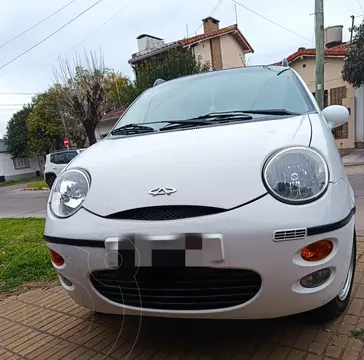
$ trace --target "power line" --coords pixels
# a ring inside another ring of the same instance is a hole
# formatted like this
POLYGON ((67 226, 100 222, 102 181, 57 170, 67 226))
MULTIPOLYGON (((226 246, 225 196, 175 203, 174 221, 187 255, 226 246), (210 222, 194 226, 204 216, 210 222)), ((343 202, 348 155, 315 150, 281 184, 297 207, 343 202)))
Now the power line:
POLYGON ((72 0, 64 6, 60 8, 56 11, 48 16, 31 27, 19 34, 13 38, 2 44, 0 47, 1 48, 12 42, 36 27, 47 20, 61 11, 76 1, 77 0, 72 0))
POLYGON ((0 104, 0 106, 21 106, 24 104, 0 104))
MULTIPOLYGON (((93 35, 109 22, 119 15, 128 5, 134 1, 135 0, 129 0, 129 2, 120 9, 112 16, 106 21, 98 28, 86 37, 81 41, 64 53, 62 54, 65 54, 77 47, 86 40, 93 35)), ((57 60, 59 55, 55 59, 50 62, 45 66, 21 78, 20 80, 23 80, 37 73, 44 68, 49 66, 51 64, 56 60, 57 60)), ((7 85, 0 87, 1 88, 5 88, 9 86, 7 85)))
POLYGON ((36 93, 23 93, 17 92, 19 93, 15 92, 15 93, 0 92, 0 95, 33 95, 36 93))
MULTIPOLYGON (((215 6, 212 10, 208 16, 209 17, 213 15, 218 9, 224 0, 218 0, 215 6)), ((196 30, 192 33, 197 33, 197 32, 203 25, 204 24, 200 24, 198 28, 196 28, 196 30)))
POLYGON ((240 6, 260 17, 273 24, 295 35, 311 42, 311 39, 309 39, 287 28, 286 28, 279 24, 273 21, 258 13, 242 4, 236 1, 237 0, 231 0, 240 6))
POLYGON ((120 9, 106 21, 98 28, 92 32, 92 33, 87 36, 81 41, 65 53, 67 53, 77 47, 93 35, 108 23, 120 14, 128 5, 134 1, 135 0, 129 0, 129 2, 120 9))
POLYGON ((357 1, 362 13, 364 13, 363 7, 362 6, 360 0, 357 0, 357 1))
POLYGON ((98 0, 98 1, 80 13, 65 24, 49 35, 25 51, 9 61, 1 66, 0 65, 0 70, 2 69, 16 60, 30 51, 44 42, 53 36, 71 23, 77 19, 88 11, 102 1, 103 0, 98 0))

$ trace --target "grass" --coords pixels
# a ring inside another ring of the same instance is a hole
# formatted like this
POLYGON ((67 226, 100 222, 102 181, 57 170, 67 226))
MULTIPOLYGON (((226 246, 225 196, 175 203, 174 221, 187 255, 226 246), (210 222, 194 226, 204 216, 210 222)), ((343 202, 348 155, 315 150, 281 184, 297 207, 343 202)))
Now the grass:
POLYGON ((52 281, 56 279, 56 274, 50 262, 49 253, 43 238, 45 219, 26 218, 24 219, 0 219, 0 295, 14 293, 31 282, 33 283, 33 287, 38 283, 52 281))
POLYGON ((26 182, 38 180, 40 180, 40 178, 29 178, 27 179, 13 180, 3 181, 5 182, 0 182, 0 187, 11 186, 11 185, 20 184, 26 182))
POLYGON ((359 329, 361 330, 356 330, 351 332, 351 337, 352 337, 356 339, 362 340, 363 342, 364 338, 364 329, 359 329))
POLYGON ((27 185, 26 188, 33 189, 37 189, 48 188, 48 186, 44 180, 39 180, 41 181, 34 182, 30 184, 27 185))

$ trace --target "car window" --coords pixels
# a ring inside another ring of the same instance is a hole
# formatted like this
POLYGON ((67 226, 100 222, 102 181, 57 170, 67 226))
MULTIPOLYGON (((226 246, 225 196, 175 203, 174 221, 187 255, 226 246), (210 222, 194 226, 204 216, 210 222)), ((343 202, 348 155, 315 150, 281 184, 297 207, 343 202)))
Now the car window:
MULTIPOLYGON (((274 66, 265 67, 250 67, 212 72, 181 78, 163 83, 144 92, 131 106, 119 120, 115 128, 131 123, 138 123, 186 119, 213 112, 240 110, 273 109, 285 109, 292 112, 305 113, 316 110, 292 70, 274 66)), ((164 126, 158 124, 153 127, 157 128, 164 126)), ((257 117, 263 115, 253 115, 257 117)))
POLYGON ((65 154, 65 159, 66 163, 68 163, 79 154, 78 153, 77 151, 69 151, 63 154, 65 154))
POLYGON ((57 164, 59 165, 64 164, 68 164, 73 158, 77 156, 77 152, 75 151, 66 151, 68 152, 63 152, 51 154, 50 158, 50 162, 54 163, 52 164, 57 164))
POLYGON ((64 153, 55 153, 50 155, 50 162, 54 164, 65 164, 65 160, 64 153))

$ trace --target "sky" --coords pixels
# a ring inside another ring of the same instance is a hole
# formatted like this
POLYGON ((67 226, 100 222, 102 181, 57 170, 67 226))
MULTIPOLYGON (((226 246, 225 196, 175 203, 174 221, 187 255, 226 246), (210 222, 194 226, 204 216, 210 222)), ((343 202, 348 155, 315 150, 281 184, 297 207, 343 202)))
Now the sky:
MULTIPOLYGON (((22 104, 28 103, 34 95, 47 89, 54 81, 53 69, 59 67, 59 56, 66 57, 72 60, 76 54, 84 54, 84 51, 103 51, 105 66, 133 78, 133 73, 128 61, 133 53, 137 52, 136 36, 145 33, 162 38, 167 42, 183 39, 187 35, 192 36, 203 31, 201 19, 211 16, 220 20, 220 28, 235 24, 237 19, 239 28, 254 49, 254 54, 247 55, 248 65, 267 64, 278 61, 294 52, 300 47, 314 47, 314 0, 297 1, 285 0, 236 0, 244 6, 237 4, 235 13, 235 3, 231 0, 85 0, 32 0, 0 0, 1 9, 0 16, 0 139, 6 132, 6 125, 12 114, 21 108, 22 104), (62 10, 21 36, 17 36, 63 7, 62 10), (47 37, 49 38, 29 51, 25 52, 47 37), (69 22, 83 12, 76 20, 69 22), (94 4, 90 10, 84 11, 94 4)), ((343 25, 343 37, 345 42, 350 38, 351 15, 356 16, 354 24, 359 25, 362 20, 364 0, 325 0, 325 26, 343 25)))

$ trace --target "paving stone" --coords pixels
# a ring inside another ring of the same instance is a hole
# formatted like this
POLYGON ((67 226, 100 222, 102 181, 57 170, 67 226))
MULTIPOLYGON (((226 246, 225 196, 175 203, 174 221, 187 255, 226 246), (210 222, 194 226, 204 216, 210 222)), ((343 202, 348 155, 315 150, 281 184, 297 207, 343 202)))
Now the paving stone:
POLYGON ((51 359, 92 360, 111 360, 124 359, 127 355, 130 360, 158 359, 179 360, 207 359, 220 360, 230 359, 239 360, 362 360, 364 356, 364 258, 364 240, 359 238, 358 252, 360 257, 355 275, 355 287, 349 307, 343 316, 330 323, 314 326, 306 325, 294 317, 267 321, 201 322, 167 319, 158 319, 144 318, 140 327, 140 319, 99 314, 95 314, 73 303, 72 299, 60 287, 44 290, 36 290, 0 301, 0 359, 30 359, 47 360, 51 359))

